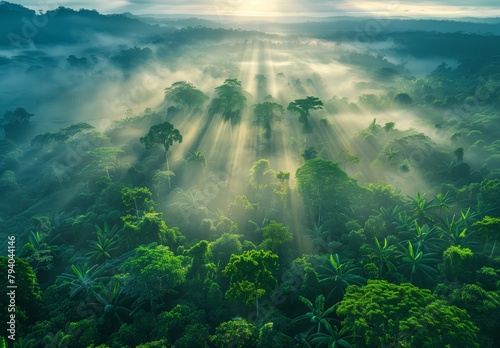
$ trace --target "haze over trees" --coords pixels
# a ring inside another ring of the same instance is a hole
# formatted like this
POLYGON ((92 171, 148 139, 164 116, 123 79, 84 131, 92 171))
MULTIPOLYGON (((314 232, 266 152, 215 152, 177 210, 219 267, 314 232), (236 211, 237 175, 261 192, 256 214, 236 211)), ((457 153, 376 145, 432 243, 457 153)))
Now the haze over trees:
MULTIPOLYGON (((500 140, 500 33, 498 19, 444 20, 386 18, 380 23, 374 19, 341 17, 287 21, 238 21, 185 18, 144 17, 131 14, 103 15, 96 11, 61 8, 39 12, 15 4, 0 2, 0 116, 0 232, 16 238, 16 342, 0 334, 0 346, 39 347, 297 348, 348 347, 497 347, 500 340, 500 140), (374 23, 381 24, 377 33, 367 30, 374 23)), ((8 239, 0 237, 0 274, 9 272, 8 239)), ((7 332, 9 297, 1 296, 2 332, 7 332)), ((8 278, 3 276, 0 284, 6 290, 8 278)))

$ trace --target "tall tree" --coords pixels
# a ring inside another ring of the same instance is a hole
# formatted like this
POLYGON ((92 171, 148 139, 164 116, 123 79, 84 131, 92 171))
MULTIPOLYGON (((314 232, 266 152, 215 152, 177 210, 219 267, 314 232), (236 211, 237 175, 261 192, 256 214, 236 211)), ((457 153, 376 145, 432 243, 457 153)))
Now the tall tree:
POLYGON ((210 98, 204 94, 204 93, 195 87, 192 83, 185 81, 179 81, 174 83, 169 87, 165 89, 165 100, 173 103, 177 107, 185 111, 192 111, 201 108, 205 102, 210 98))
POLYGON ((227 297, 239 300, 248 304, 255 303, 257 315, 259 315, 259 304, 258 299, 273 290, 277 285, 277 280, 273 274, 278 268, 278 256, 270 251, 258 250, 249 250, 240 255, 232 255, 229 262, 223 271, 223 274, 230 279, 230 287, 226 294, 227 297))
POLYGON ((321 225, 322 209, 332 212, 337 211, 344 207, 347 207, 354 202, 362 197, 364 191, 357 184, 355 180, 349 178, 345 172, 341 170, 338 164, 318 158, 306 161, 296 172, 297 184, 298 191, 312 208, 317 210, 317 226, 321 225))
POLYGON ((241 85, 241 81, 234 79, 226 79, 222 85, 215 88, 216 96, 211 101, 208 107, 208 111, 210 115, 221 114, 224 122, 230 121, 232 124, 236 124, 240 122, 243 110, 246 106, 247 100, 241 85))
POLYGON ((254 123, 261 126, 264 131, 264 136, 267 140, 271 138, 272 130, 272 125, 275 120, 284 113, 284 109, 282 105, 278 103, 271 101, 267 101, 255 105, 253 110, 255 117, 254 123))
POLYGON ((303 99, 297 99, 289 103, 287 110, 293 112, 299 113, 299 122, 303 124, 304 130, 309 130, 309 122, 308 118, 311 111, 321 109, 323 108, 323 102, 317 97, 312 96, 308 96, 303 99))
MULTIPOLYGON (((140 138, 140 142, 145 144, 146 149, 150 149, 156 144, 160 145, 164 148, 167 168, 167 171, 170 171, 169 164, 168 156, 170 148, 174 142, 182 143, 183 138, 178 129, 174 128, 172 124, 168 122, 165 122, 160 124, 151 126, 148 132, 145 136, 140 138)), ((169 179, 169 187, 171 190, 170 177, 169 179)))
POLYGON ((151 245, 146 247, 142 246, 135 249, 135 255, 131 257, 121 265, 119 269, 121 274, 116 276, 124 285, 123 289, 124 293, 136 298, 140 301, 148 301, 152 309, 157 308, 157 300, 167 294, 175 293, 175 288, 185 282, 187 270, 183 267, 181 257, 175 255, 170 251, 168 247, 160 245, 151 245))

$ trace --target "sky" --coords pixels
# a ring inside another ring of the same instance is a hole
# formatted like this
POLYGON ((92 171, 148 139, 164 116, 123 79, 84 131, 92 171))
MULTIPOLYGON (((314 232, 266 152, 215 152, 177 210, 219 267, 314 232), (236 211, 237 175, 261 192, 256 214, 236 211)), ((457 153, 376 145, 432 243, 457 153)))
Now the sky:
POLYGON ((102 13, 117 13, 130 12, 137 15, 154 14, 196 14, 221 16, 230 15, 275 17, 290 16, 310 16, 321 17, 341 15, 402 16, 415 17, 493 17, 500 16, 500 4, 498 0, 448 0, 426 1, 395 0, 381 1, 347 0, 199 0, 87 0, 22 0, 22 5, 37 10, 47 10, 62 6, 77 9, 83 8, 96 10, 102 13))

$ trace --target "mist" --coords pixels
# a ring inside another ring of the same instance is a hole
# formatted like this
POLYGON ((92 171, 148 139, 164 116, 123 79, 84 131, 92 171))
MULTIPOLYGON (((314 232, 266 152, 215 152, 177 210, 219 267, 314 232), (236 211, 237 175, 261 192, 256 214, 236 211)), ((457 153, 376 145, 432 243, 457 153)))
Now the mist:
MULTIPOLYGON (((369 337, 355 325, 340 327, 351 314, 313 306, 349 306, 357 291, 369 291, 371 286, 415 287, 428 300, 473 328, 470 333, 453 333, 468 346, 493 347, 499 336, 460 297, 472 287, 480 287, 486 297, 497 298, 500 284, 497 243, 499 179, 500 43, 498 21, 472 18, 450 20, 359 17, 276 18, 236 20, 232 17, 109 14, 61 7, 37 12, 19 5, 0 2, 0 210, 1 248, 8 250, 8 236, 16 236, 18 262, 39 287, 30 290, 32 309, 20 300, 26 319, 19 328, 36 348, 48 340, 39 328, 44 322, 52 340, 66 333, 71 347, 120 346, 230 347, 225 337, 240 337, 245 347, 321 347, 316 338, 332 333, 351 332, 353 347, 388 345, 379 337, 370 344, 356 337, 369 337), (299 314, 306 307, 328 317, 309 328, 299 314), (45 317, 58 309, 58 298, 65 300, 59 319, 45 317), (252 259, 243 272, 237 267, 252 259)), ((423 339, 386 331, 381 337, 413 337, 404 346, 425 346, 423 339)), ((431 328, 434 346, 446 345, 438 334, 452 329, 431 328)), ((410 322, 421 323, 429 318, 404 318, 410 322)), ((450 320, 431 320, 429 327, 450 320)))

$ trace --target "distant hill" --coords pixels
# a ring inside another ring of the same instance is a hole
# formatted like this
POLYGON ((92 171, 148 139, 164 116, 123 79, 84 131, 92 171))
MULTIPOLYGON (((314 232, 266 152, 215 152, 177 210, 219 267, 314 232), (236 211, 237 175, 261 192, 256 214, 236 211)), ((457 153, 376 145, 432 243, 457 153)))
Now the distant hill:
POLYGON ((50 10, 43 14, 38 14, 34 11, 22 6, 2 1, 0 5, 0 46, 10 46, 22 48, 26 48, 34 45, 69 44, 92 41, 93 35, 97 34, 124 37, 150 35, 159 31, 160 27, 148 24, 140 20, 122 15, 104 15, 92 10, 80 10, 76 11, 68 8, 60 7, 54 10, 50 10))

